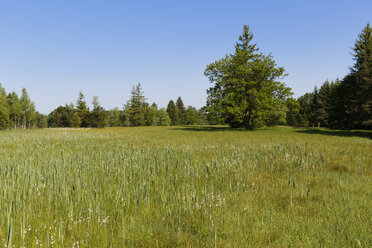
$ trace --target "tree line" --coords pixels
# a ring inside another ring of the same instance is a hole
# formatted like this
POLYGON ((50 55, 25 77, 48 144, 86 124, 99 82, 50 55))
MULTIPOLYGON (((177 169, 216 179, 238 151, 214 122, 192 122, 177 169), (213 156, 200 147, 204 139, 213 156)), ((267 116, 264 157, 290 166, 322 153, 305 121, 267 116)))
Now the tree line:
POLYGON ((185 107, 180 96, 175 105, 172 99, 166 108, 158 108, 156 103, 149 104, 142 90, 140 82, 132 89, 130 99, 124 104, 123 109, 116 108, 106 111, 100 104, 96 95, 92 99, 93 109, 89 110, 84 94, 80 92, 77 100, 76 105, 72 104, 60 106, 51 112, 48 116, 48 127, 91 127, 95 128, 112 127, 137 126, 159 126, 182 125, 189 125, 206 124, 204 113, 191 106, 185 107))
POLYGON ((131 97, 120 111, 118 107, 107 111, 100 104, 97 96, 93 97, 93 110, 89 109, 83 93, 80 92, 76 103, 58 107, 46 116, 35 111, 35 106, 24 88, 20 97, 14 92, 8 93, 0 86, 0 129, 10 128, 55 127, 90 127, 94 128, 128 126, 156 126, 210 124, 227 124, 235 128, 241 127, 252 129, 262 126, 279 125, 289 125, 311 127, 326 127, 342 129, 372 129, 372 28, 368 23, 359 34, 352 50, 354 64, 347 75, 342 80, 326 81, 318 88, 296 99, 292 97, 294 93, 281 81, 287 75, 283 67, 278 66, 271 55, 264 55, 253 41, 253 35, 248 26, 243 26, 243 32, 235 46, 235 53, 229 55, 206 66, 204 73, 209 79, 213 86, 207 90, 207 104, 199 110, 191 106, 185 107, 180 96, 175 102, 171 99, 166 108, 159 108, 155 103, 149 104, 139 83, 131 90, 131 97))
POLYGON ((32 102, 25 88, 22 89, 20 98, 17 93, 13 91, 7 94, 7 93, 0 83, 0 129, 13 128, 22 128, 22 129, 35 127, 40 128, 46 127, 47 125, 46 117, 35 110, 34 102, 32 102))
POLYGON ((314 91, 306 94, 300 97, 295 101, 291 100, 287 105, 289 110, 288 121, 289 125, 320 126, 342 129, 372 129, 372 27, 368 23, 359 35, 352 49, 352 53, 354 64, 350 69, 349 73, 341 80, 337 79, 330 82, 328 80, 323 83, 319 89, 315 87, 314 91))
POLYGON ((173 100, 169 101, 167 108, 158 108, 156 103, 149 104, 142 90, 140 82, 132 88, 131 97, 123 107, 123 109, 116 108, 109 110, 105 110, 98 101, 98 97, 94 96, 92 101, 93 109, 89 109, 84 94, 80 91, 75 105, 72 103, 57 107, 50 114, 46 115, 41 114, 35 110, 35 104, 31 100, 27 93, 26 89, 22 89, 22 94, 19 98, 16 92, 7 93, 0 83, 0 129, 15 128, 44 128, 49 127, 53 128, 68 127, 74 128, 85 127, 99 128, 108 127, 141 126, 160 126, 183 125, 200 125, 207 124, 206 116, 202 109, 198 109, 192 106, 186 108, 181 97, 178 97, 175 104, 173 100))

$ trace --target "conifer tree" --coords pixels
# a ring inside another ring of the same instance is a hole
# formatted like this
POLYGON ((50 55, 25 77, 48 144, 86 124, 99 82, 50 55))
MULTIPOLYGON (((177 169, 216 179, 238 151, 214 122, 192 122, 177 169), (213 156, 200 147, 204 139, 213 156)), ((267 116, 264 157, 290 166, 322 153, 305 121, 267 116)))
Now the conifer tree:
POLYGON ((171 125, 179 125, 180 123, 179 115, 177 106, 175 104, 173 100, 170 100, 167 106, 167 108, 166 110, 171 120, 171 125))
POLYGON ((316 103, 315 103, 317 107, 316 110, 316 116, 317 122, 321 125, 319 126, 328 127, 329 125, 329 120, 328 113, 329 115, 330 95, 330 88, 331 86, 328 80, 323 83, 318 92, 316 99, 316 103))
POLYGON ((75 128, 79 128, 81 124, 81 120, 79 114, 76 112, 75 112, 72 117, 70 121, 70 126, 75 128))
POLYGON ((90 112, 86 102, 84 94, 83 94, 81 90, 79 93, 79 96, 76 103, 76 111, 81 121, 81 127, 89 127, 90 125, 90 117, 89 119, 90 112))
POLYGON ((142 90, 141 85, 139 82, 137 85, 133 87, 131 94, 131 99, 128 101, 127 106, 128 119, 130 123, 131 126, 142 126, 146 124, 145 114, 146 112, 146 98, 142 90))
POLYGON ((186 114, 186 109, 182 100, 179 96, 176 102, 176 106, 178 110, 178 112, 179 124, 184 125, 186 124, 186 119, 185 112, 186 114))
POLYGON ((90 112, 91 127, 100 128, 102 128, 106 126, 108 122, 107 114, 103 107, 99 104, 98 98, 99 97, 95 96, 93 98, 93 109, 91 113, 90 112))
POLYGON ((257 44, 252 44, 253 35, 250 31, 248 26, 244 26, 242 35, 239 37, 239 41, 235 47, 235 53, 230 55, 207 66, 205 74, 214 85, 206 92, 208 93, 207 104, 208 112, 220 115, 233 127, 244 127, 248 129, 252 129, 256 126, 267 124, 265 120, 270 120, 270 114, 277 112, 283 112, 285 109, 285 100, 291 93, 289 88, 279 81, 285 76, 284 68, 277 66, 271 55, 266 56, 258 52, 257 44))
POLYGON ((352 69, 351 68, 351 73, 354 77, 354 81, 350 88, 352 92, 351 100, 352 108, 351 106, 353 112, 352 117, 356 128, 363 128, 372 129, 372 28, 369 23, 364 27, 364 28, 356 41, 354 45, 353 51, 353 55, 355 63, 352 69))

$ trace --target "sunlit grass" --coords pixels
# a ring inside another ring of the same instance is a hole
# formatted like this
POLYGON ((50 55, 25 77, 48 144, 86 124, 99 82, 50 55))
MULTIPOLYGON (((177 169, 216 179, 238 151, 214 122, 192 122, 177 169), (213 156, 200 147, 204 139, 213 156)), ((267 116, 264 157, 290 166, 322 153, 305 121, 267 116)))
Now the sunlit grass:
POLYGON ((0 180, 1 184, 0 201, 0 238, 5 246, 10 238, 15 247, 172 247, 266 247, 372 247, 372 141, 368 138, 371 132, 349 132, 339 133, 321 129, 309 130, 284 127, 270 128, 255 131, 233 130, 223 127, 142 127, 138 128, 125 128, 73 130, 53 129, 25 131, 16 130, 0 132, 0 180))

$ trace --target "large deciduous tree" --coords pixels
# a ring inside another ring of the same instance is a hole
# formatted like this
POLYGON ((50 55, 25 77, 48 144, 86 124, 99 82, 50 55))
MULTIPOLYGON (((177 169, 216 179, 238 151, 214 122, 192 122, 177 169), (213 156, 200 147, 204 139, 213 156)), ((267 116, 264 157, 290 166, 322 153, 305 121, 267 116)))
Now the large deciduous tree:
POLYGON ((286 75, 283 67, 278 67, 273 59, 271 55, 266 56, 259 52, 256 44, 252 44, 253 35, 250 31, 248 26, 244 26, 242 35, 239 37, 239 41, 235 47, 235 53, 226 56, 222 59, 208 65, 204 73, 214 85, 208 91, 207 105, 208 111, 222 116, 231 127, 244 127, 248 129, 252 129, 257 126, 265 124, 271 114, 276 111, 282 111, 285 107, 285 101, 288 96, 291 95, 290 88, 286 87, 280 80, 286 75))

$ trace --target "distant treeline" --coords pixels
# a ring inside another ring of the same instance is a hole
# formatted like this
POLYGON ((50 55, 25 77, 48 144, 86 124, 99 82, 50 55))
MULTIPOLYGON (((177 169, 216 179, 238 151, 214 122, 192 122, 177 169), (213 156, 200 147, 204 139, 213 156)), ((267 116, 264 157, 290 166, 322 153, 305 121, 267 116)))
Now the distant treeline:
POLYGON ((167 108, 158 108, 156 103, 149 104, 146 99, 139 83, 133 88, 130 100, 124 105, 123 109, 115 108, 111 110, 106 110, 99 104, 97 95, 93 97, 93 109, 89 110, 84 94, 80 92, 76 103, 58 107, 48 115, 44 115, 35 111, 35 106, 28 95, 26 89, 23 88, 21 98, 14 92, 7 94, 4 88, 0 86, 0 129, 15 128, 35 128, 58 127, 91 127, 95 128, 133 126, 159 126, 182 125, 200 125, 207 124, 206 117, 202 109, 199 110, 192 106, 185 107, 180 96, 176 101, 170 100, 167 108))
POLYGON ((354 45, 353 52, 354 65, 350 68, 350 72, 341 80, 325 81, 318 90, 316 86, 314 91, 295 99, 291 97, 291 89, 278 80, 285 76, 283 67, 277 67, 271 55, 265 56, 259 52, 255 44, 251 43, 253 36, 248 26, 244 26, 243 34, 239 38, 235 54, 231 54, 207 66, 205 74, 214 85, 208 90, 207 105, 199 110, 191 106, 185 107, 181 97, 174 101, 170 100, 166 109, 158 107, 155 103, 149 104, 146 99, 139 83, 133 87, 130 99, 120 111, 117 107, 107 111, 98 103, 98 97, 93 97, 93 110, 88 109, 84 94, 80 92, 76 103, 58 107, 46 116, 37 112, 33 103, 24 88, 20 98, 15 92, 7 93, 0 83, 0 129, 14 128, 75 127, 89 127, 100 128, 104 127, 137 126, 201 125, 206 124, 228 124, 233 127, 253 128, 266 125, 289 125, 309 127, 327 127, 341 129, 372 129, 372 29, 368 23, 358 37, 354 45))
POLYGON ((166 108, 158 108, 157 104, 153 103, 151 105, 145 101, 146 99, 139 83, 133 88, 130 100, 124 106, 122 110, 116 108, 107 111, 98 103, 98 97, 93 97, 93 109, 91 110, 88 108, 82 92, 80 92, 75 106, 72 104, 58 107, 48 115, 48 127, 89 127, 100 128, 105 127, 142 126, 158 126, 181 125, 187 125, 206 124, 205 116, 202 112, 191 106, 185 107, 180 96, 177 100, 175 105, 172 99, 166 108))

